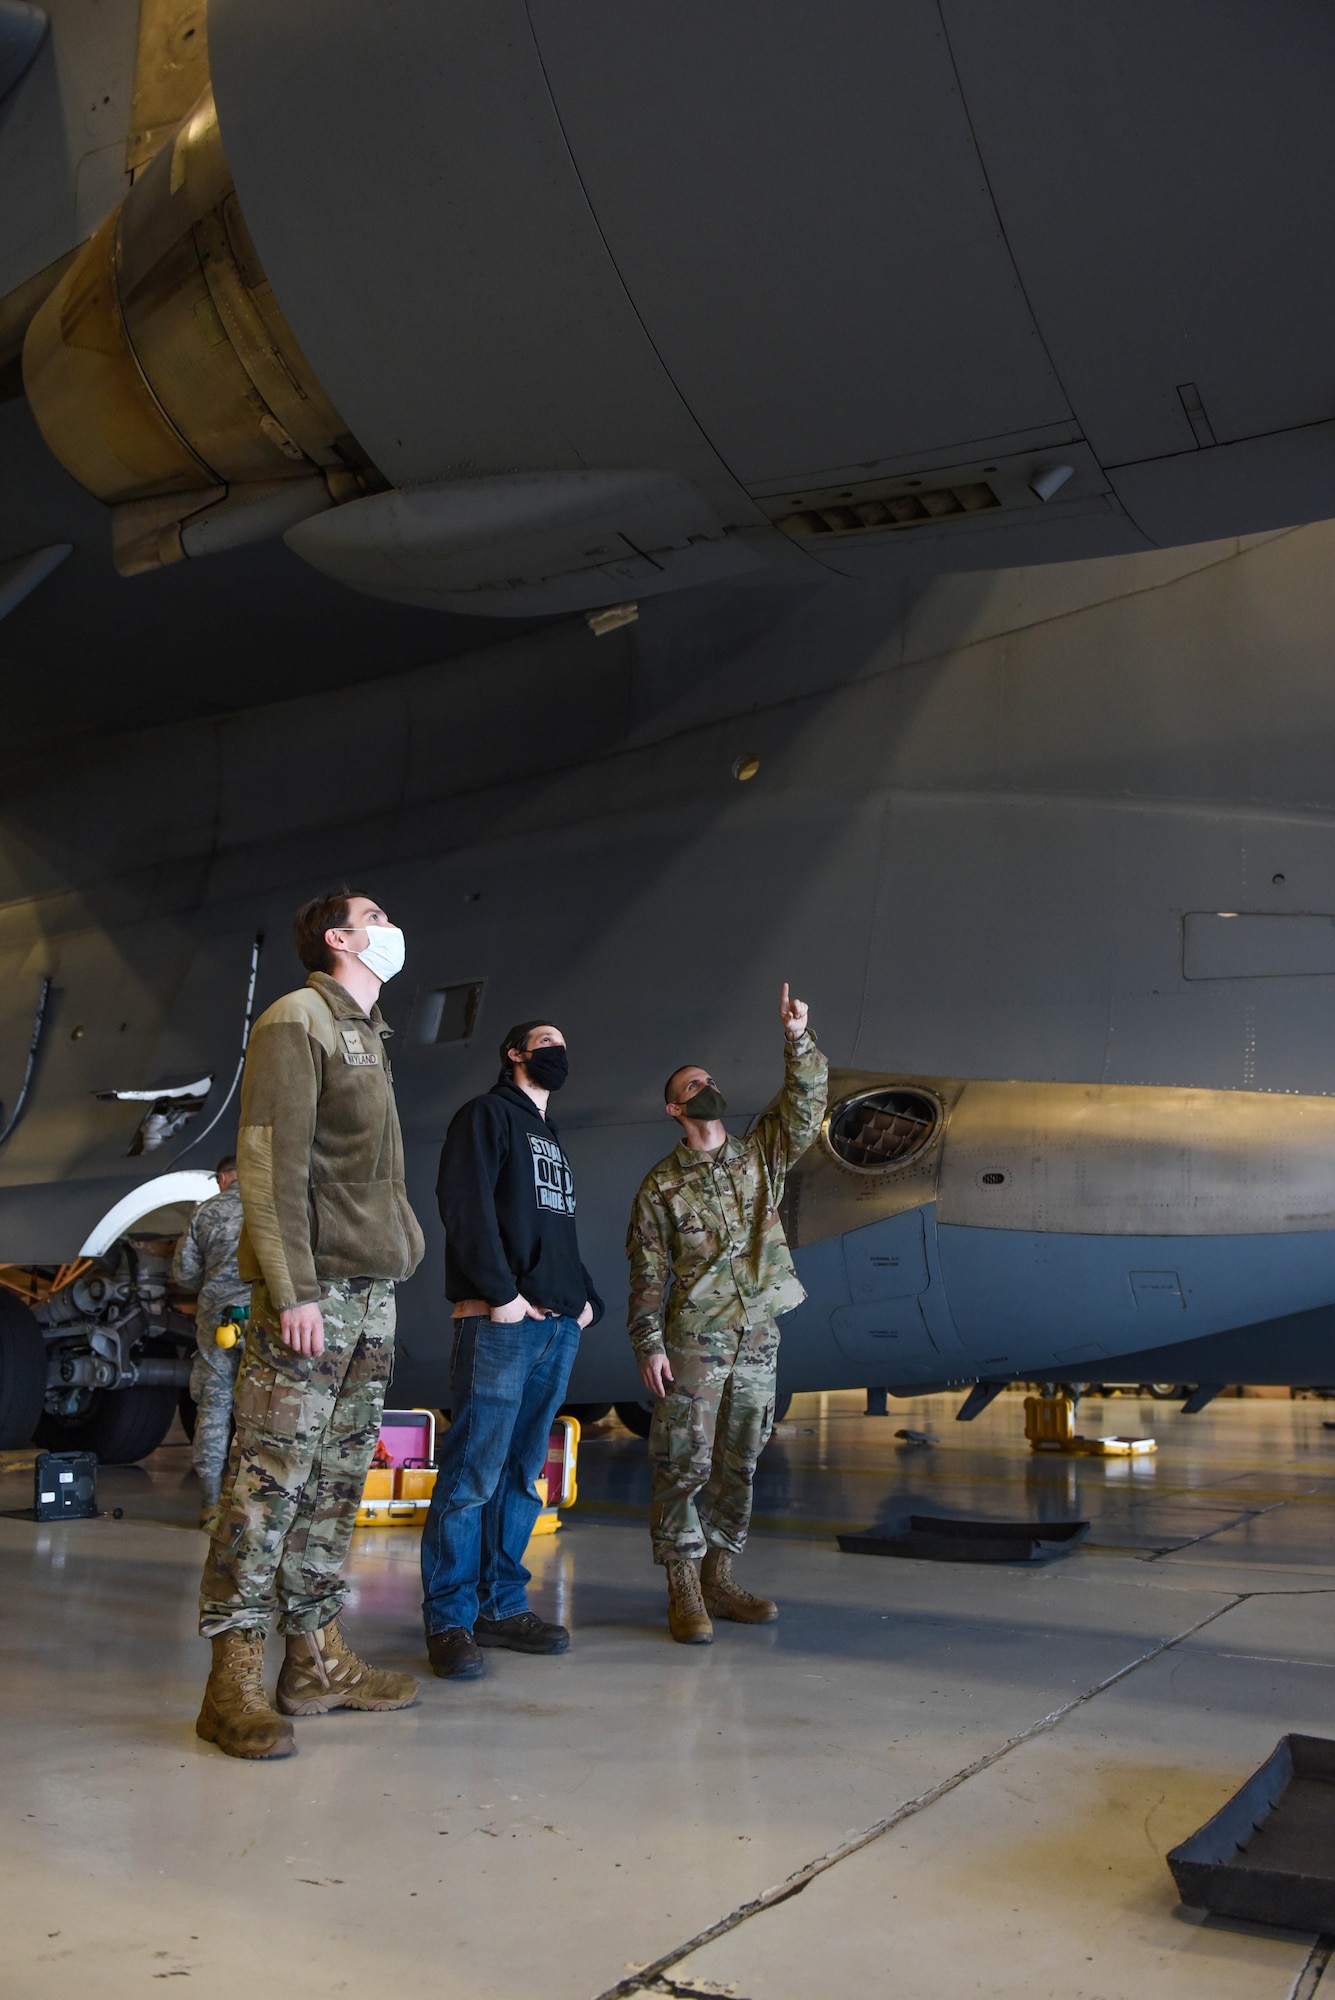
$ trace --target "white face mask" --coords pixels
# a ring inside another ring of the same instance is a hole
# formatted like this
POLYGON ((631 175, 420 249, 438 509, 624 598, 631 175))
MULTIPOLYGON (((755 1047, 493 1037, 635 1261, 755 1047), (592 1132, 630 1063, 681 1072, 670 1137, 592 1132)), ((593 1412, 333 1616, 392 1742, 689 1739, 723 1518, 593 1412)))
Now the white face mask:
POLYGON ((405 939, 403 931, 397 927, 385 925, 366 928, 368 942, 366 947, 357 952, 357 957, 383 982, 391 978, 401 970, 405 961, 405 939))

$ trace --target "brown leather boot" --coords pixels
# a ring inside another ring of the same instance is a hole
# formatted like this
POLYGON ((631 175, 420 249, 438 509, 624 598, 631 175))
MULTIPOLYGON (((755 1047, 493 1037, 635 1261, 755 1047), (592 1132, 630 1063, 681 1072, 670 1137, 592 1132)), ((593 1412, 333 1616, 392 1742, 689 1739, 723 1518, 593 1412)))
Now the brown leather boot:
POLYGON ((418 1700, 418 1683, 410 1675, 375 1668, 362 1661, 350 1648, 336 1620, 320 1630, 287 1635, 286 1656, 277 1683, 276 1704, 285 1715, 320 1715, 338 1708, 377 1711, 401 1709, 418 1700))
POLYGON ((296 1747, 292 1725, 270 1705, 263 1686, 264 1634, 259 1630, 233 1629, 213 1638, 211 1669, 195 1733, 231 1756, 250 1759, 279 1758, 293 1753, 296 1747))
POLYGON ((753 1594, 741 1588, 733 1581, 731 1573, 732 1554, 727 1550, 711 1547, 704 1557, 701 1574, 701 1587, 704 1604, 715 1618, 749 1624, 761 1624, 777 1620, 778 1608, 774 1601, 753 1594))
POLYGON ((712 1642, 712 1625, 701 1596, 699 1577, 694 1563, 688 1558, 670 1558, 666 1565, 669 1599, 668 1621, 672 1640, 686 1644, 707 1644, 712 1642))

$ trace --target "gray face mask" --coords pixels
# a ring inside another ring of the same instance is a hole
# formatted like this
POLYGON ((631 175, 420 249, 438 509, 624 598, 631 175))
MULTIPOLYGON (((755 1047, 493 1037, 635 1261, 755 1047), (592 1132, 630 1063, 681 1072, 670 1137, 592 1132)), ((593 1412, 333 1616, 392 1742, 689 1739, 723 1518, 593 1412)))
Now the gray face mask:
POLYGON ((703 1123, 720 1118, 726 1111, 726 1100, 714 1084, 706 1083, 680 1107, 688 1117, 703 1123))

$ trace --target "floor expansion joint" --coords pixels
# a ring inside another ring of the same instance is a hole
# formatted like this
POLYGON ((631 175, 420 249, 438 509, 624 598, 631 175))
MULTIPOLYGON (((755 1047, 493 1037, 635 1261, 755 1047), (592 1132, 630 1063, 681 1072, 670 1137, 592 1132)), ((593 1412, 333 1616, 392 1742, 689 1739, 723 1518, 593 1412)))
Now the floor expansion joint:
POLYGON ((1318 1938, 1289 1995, 1289 2000, 1314 2000, 1335 1949, 1335 1937, 1323 1936, 1318 1938))
MULTIPOLYGON (((631 2000, 648 1990, 689 1995, 703 1990, 662 1983, 672 1967, 753 1918, 801 1893, 811 1882, 1005 1759, 1013 1752, 1059 1726, 1066 1718, 1149 1664, 1178 1647, 1250 1599, 1254 1592, 1237 1592, 1226 1603, 1146 1651, 990 1751, 904 1803, 893 1812, 812 1861, 785 1880, 744 1903, 679 1946, 595 1996, 595 2000, 631 2000)), ((1297 1988, 1292 2000, 1306 2000, 1314 1986, 1301 1993, 1297 1988)))

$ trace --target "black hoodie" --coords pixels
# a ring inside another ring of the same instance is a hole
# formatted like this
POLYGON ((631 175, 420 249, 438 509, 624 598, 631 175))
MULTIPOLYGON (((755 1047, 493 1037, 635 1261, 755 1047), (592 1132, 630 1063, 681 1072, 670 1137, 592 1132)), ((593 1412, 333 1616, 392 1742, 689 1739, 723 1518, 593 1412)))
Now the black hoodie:
POLYGON ((543 1311, 578 1317, 587 1301, 593 1305, 596 1323, 604 1308, 580 1259, 576 1231, 573 1174, 552 1125, 523 1090, 507 1080, 464 1105, 450 1122, 441 1158, 436 1194, 446 1233, 446 1296, 453 1302, 479 1298, 494 1306, 507 1304, 519 1293, 543 1311))

